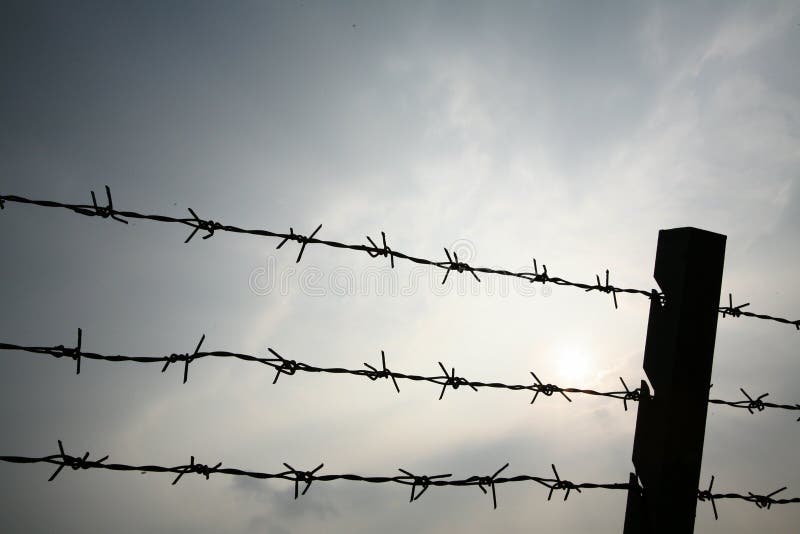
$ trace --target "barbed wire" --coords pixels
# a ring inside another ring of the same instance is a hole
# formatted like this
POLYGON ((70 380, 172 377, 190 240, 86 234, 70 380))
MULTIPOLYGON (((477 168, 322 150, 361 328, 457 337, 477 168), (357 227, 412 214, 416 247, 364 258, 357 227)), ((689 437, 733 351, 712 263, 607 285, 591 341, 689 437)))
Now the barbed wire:
MULTIPOLYGON (((728 401, 717 399, 708 399, 710 404, 726 405, 736 408, 747 409, 749 413, 754 414, 761 412, 768 408, 772 408, 797 411, 800 410, 800 404, 778 404, 762 400, 770 394, 764 393, 756 397, 752 397, 742 388, 739 389, 746 398, 738 401, 728 401)), ((800 417, 796 420, 800 423, 800 417)))
POLYGON ((740 500, 753 503, 760 509, 771 509, 771 505, 782 504, 800 503, 800 497, 775 499, 775 496, 789 488, 785 486, 768 494, 755 494, 751 492, 747 492, 747 494, 737 493, 712 493, 715 477, 712 476, 707 490, 698 490, 697 498, 701 502, 711 502, 715 520, 719 520, 719 513, 716 505, 716 501, 725 499, 740 500))
MULTIPOLYGON (((572 281, 548 274, 547 267, 543 264, 540 273, 537 261, 533 259, 533 271, 522 271, 516 272, 505 269, 473 266, 459 260, 457 254, 444 249, 446 260, 437 261, 412 255, 392 249, 387 244, 385 232, 381 232, 383 245, 379 246, 367 235, 368 244, 349 244, 315 237, 322 227, 320 223, 309 236, 296 233, 291 226, 288 234, 264 229, 247 229, 199 217, 193 209, 188 209, 191 216, 182 218, 115 209, 109 187, 105 186, 106 205, 98 204, 95 194, 91 192, 92 204, 72 204, 46 200, 36 200, 14 195, 0 195, 0 209, 4 209, 4 203, 9 202, 55 208, 62 208, 86 216, 108 218, 127 224, 129 220, 144 220, 188 226, 192 230, 183 243, 191 241, 198 232, 205 232, 201 239, 209 239, 218 231, 281 239, 276 248, 280 249, 289 241, 297 242, 300 246, 296 262, 301 260, 307 245, 314 244, 366 253, 371 257, 389 257, 391 268, 395 267, 395 258, 403 259, 416 264, 425 265, 445 270, 443 285, 451 272, 468 273, 479 282, 478 272, 527 280, 531 283, 551 284, 578 288, 588 292, 595 291, 611 294, 615 308, 618 308, 617 293, 639 294, 653 300, 663 301, 664 295, 654 289, 648 290, 619 287, 611 284, 609 270, 605 270, 605 282, 601 282, 600 275, 596 275, 596 284, 590 284, 572 281)), ((722 317, 750 317, 794 326, 800 332, 800 319, 795 320, 743 310, 749 303, 733 306, 732 295, 729 295, 729 305, 717 308, 722 317)))
MULTIPOLYGON (((62 441, 58 440, 59 453, 40 457, 0 455, 0 461, 17 464, 49 464, 57 467, 47 480, 53 482, 66 467, 75 470, 95 469, 124 472, 155 473, 167 473, 176 475, 172 482, 174 486, 186 475, 196 474, 209 480, 211 475, 241 476, 263 480, 285 480, 294 483, 294 499, 306 495, 313 482, 344 481, 378 484, 392 483, 411 487, 409 502, 417 501, 430 487, 476 487, 486 495, 491 491, 493 508, 497 508, 497 485, 512 483, 532 482, 548 489, 547 500, 550 501, 556 492, 563 491, 565 502, 573 491, 580 493, 586 489, 625 490, 641 490, 638 484, 577 482, 561 478, 555 464, 550 464, 554 477, 530 475, 500 476, 511 464, 506 463, 492 474, 476 475, 460 478, 452 478, 453 474, 418 475, 402 468, 397 470, 402 474, 390 476, 367 476, 355 474, 323 474, 324 462, 310 470, 300 470, 285 462, 283 471, 263 472, 223 466, 221 461, 214 465, 198 463, 192 455, 188 464, 173 466, 147 465, 133 465, 107 462, 109 455, 91 461, 89 451, 80 456, 73 456, 65 451, 62 441)), ((715 519, 719 519, 716 500, 736 499, 754 503, 759 509, 770 509, 772 505, 800 503, 800 498, 774 498, 778 494, 788 488, 784 487, 765 495, 752 493, 712 493, 714 476, 707 490, 698 490, 697 497, 700 502, 710 501, 714 511, 715 519)))
MULTIPOLYGON (((75 347, 55 346, 26 346, 0 342, 0 350, 17 351, 50 356, 58 359, 67 358, 76 361, 76 374, 80 374, 82 359, 99 360, 113 362, 131 362, 144 364, 163 363, 162 372, 166 371, 171 364, 183 363, 183 383, 187 382, 190 362, 206 358, 232 358, 238 360, 263 364, 275 370, 274 385, 282 375, 292 376, 298 372, 359 376, 373 381, 390 378, 395 390, 400 393, 399 380, 431 383, 442 387, 438 400, 442 400, 448 388, 456 390, 464 386, 476 391, 481 388, 503 389, 514 391, 526 391, 534 394, 529 404, 534 404, 540 394, 550 397, 557 392, 568 401, 573 402, 567 394, 578 394, 603 397, 621 400, 627 412, 628 401, 637 402, 642 396, 649 395, 649 387, 646 391, 641 387, 631 390, 623 379, 619 378, 624 390, 600 392, 595 390, 560 386, 542 382, 534 371, 529 371, 535 382, 527 384, 511 384, 470 380, 456 374, 455 368, 448 369, 442 362, 437 362, 443 374, 430 376, 404 373, 390 370, 387 366, 385 351, 381 351, 380 368, 364 362, 365 368, 353 369, 338 367, 321 367, 297 360, 285 358, 271 347, 267 349, 271 356, 263 357, 226 351, 199 351, 206 338, 203 334, 193 352, 153 356, 106 355, 82 350, 83 329, 78 329, 77 343, 75 347)), ((734 401, 710 399, 708 403, 748 410, 752 415, 768 408, 795 411, 800 411, 800 404, 778 404, 763 400, 770 394, 765 393, 753 398, 744 389, 740 389, 746 399, 734 401)))
POLYGON ((564 500, 567 500, 572 491, 581 492, 586 489, 628 490, 630 483, 606 483, 574 482, 561 478, 555 466, 551 465, 554 477, 529 475, 499 476, 509 466, 509 462, 490 475, 473 475, 462 478, 452 478, 453 474, 418 475, 401 468, 399 475, 387 476, 367 476, 355 474, 332 474, 322 473, 324 462, 311 470, 296 469, 288 463, 283 463, 285 470, 274 472, 261 472, 223 466, 221 461, 212 466, 196 462, 194 456, 190 456, 190 463, 176 466, 136 465, 107 463, 108 455, 90 461, 88 451, 82 456, 74 456, 66 453, 62 441, 58 440, 59 453, 41 457, 15 456, 0 456, 0 461, 19 464, 45 463, 58 466, 48 480, 53 482, 66 466, 74 470, 99 469, 114 471, 149 473, 169 473, 177 475, 171 484, 176 485, 184 475, 197 474, 208 480, 212 474, 243 476, 261 480, 278 479, 294 482, 294 499, 306 494, 313 482, 347 481, 378 484, 393 483, 411 487, 409 503, 416 501, 431 487, 455 486, 460 487, 476 487, 485 494, 492 493, 493 508, 497 508, 496 485, 511 483, 533 482, 548 489, 547 501, 551 500, 555 492, 564 491, 564 500))

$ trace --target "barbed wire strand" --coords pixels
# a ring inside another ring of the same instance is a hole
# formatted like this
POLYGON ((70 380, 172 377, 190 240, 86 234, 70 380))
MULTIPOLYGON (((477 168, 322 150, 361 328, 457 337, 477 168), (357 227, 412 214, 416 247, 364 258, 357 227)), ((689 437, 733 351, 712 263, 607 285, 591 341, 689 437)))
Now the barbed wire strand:
POLYGON ((744 493, 712 493, 713 485, 716 477, 712 475, 707 490, 698 490, 697 498, 701 502, 711 502, 715 520, 719 520, 719 515, 716 503, 717 500, 728 499, 737 499, 753 503, 760 509, 771 509, 771 506, 777 504, 783 504, 800 503, 800 497, 776 499, 775 495, 789 489, 785 486, 780 488, 767 494, 757 494, 750 492, 744 493))
MULTIPOLYGON (((294 499, 307 494, 313 482, 347 481, 377 484, 391 483, 412 487, 409 502, 417 501, 430 487, 477 487, 485 494, 492 493, 493 509, 497 508, 496 485, 512 483, 532 482, 548 489, 547 501, 551 500, 555 492, 564 491, 564 501, 574 491, 580 493, 585 489, 625 490, 642 489, 629 483, 607 483, 575 482, 561 478, 555 466, 551 465, 554 478, 531 475, 499 476, 509 466, 508 462, 491 475, 473 475, 462 478, 451 478, 453 474, 418 475, 401 468, 397 470, 402 474, 391 476, 367 476, 355 474, 323 474, 324 462, 311 470, 299 470, 284 461, 285 470, 274 472, 262 472, 223 466, 222 461, 212 465, 198 463, 192 455, 188 464, 174 466, 146 465, 133 465, 107 462, 109 455, 90 461, 90 452, 85 452, 83 456, 72 456, 65 451, 62 441, 58 440, 59 453, 41 457, 0 455, 0 461, 17 464, 49 464, 57 467, 47 481, 53 482, 66 466, 74 470, 96 469, 122 472, 157 473, 168 473, 176 475, 171 485, 176 485, 184 475, 196 474, 209 480, 211 475, 243 476, 263 480, 278 479, 294 482, 294 499)), ((800 498, 775 498, 785 487, 765 495, 752 493, 712 493, 713 477, 708 490, 698 490, 698 501, 711 501, 716 520, 718 516, 716 501, 724 499, 736 499, 755 503, 758 508, 770 509, 772 505, 800 503, 800 498)))
MULTIPOLYGON (((452 271, 459 273, 469 272, 479 283, 478 272, 522 279, 532 283, 551 284, 579 288, 587 292, 596 291, 611 294, 615 308, 618 308, 617 293, 639 294, 653 300, 663 301, 664 295, 654 289, 648 290, 618 287, 609 283, 609 270, 605 271, 605 283, 601 283, 600 276, 596 275, 596 284, 576 282, 548 274, 546 265, 542 264, 543 272, 539 273, 537 261, 533 259, 534 271, 514 272, 506 269, 471 266, 459 260, 456 254, 444 249, 447 260, 438 261, 415 256, 389 248, 386 243, 386 234, 382 232, 382 247, 378 245, 367 235, 368 244, 349 244, 315 237, 322 227, 321 223, 309 236, 295 233, 292 226, 288 234, 264 229, 247 229, 199 217, 193 209, 189 208, 190 217, 182 218, 115 209, 109 187, 105 186, 107 205, 99 205, 93 191, 91 204, 71 204, 47 200, 37 200, 15 195, 0 195, 0 209, 7 202, 66 209, 78 214, 93 217, 109 218, 127 224, 129 220, 146 220, 184 225, 192 229, 184 243, 191 241, 198 232, 205 232, 201 239, 209 239, 217 232, 227 232, 282 239, 276 248, 280 249, 289 241, 297 242, 301 246, 295 262, 300 262, 307 245, 314 244, 366 253, 371 257, 388 257, 393 269, 396 257, 417 264, 445 269, 444 284, 452 271)), ((751 303, 734 306, 730 293, 728 306, 719 306, 718 311, 724 317, 750 317, 794 326, 800 332, 800 319, 796 320, 742 310, 751 303)))
MULTIPOLYGON (((189 363, 206 358, 232 358, 237 360, 263 364, 275 370, 274 385, 282 375, 291 376, 298 372, 359 376, 373 381, 390 378, 396 391, 400 393, 399 380, 431 383, 442 387, 438 400, 442 400, 448 388, 455 390, 465 386, 477 391, 481 388, 503 389, 514 391, 525 391, 534 393, 529 404, 534 404, 540 394, 550 397, 557 392, 568 401, 573 402, 567 394, 578 394, 610 398, 622 401, 626 412, 628 408, 628 401, 637 402, 644 395, 650 395, 641 388, 630 389, 620 376, 620 381, 624 390, 602 392, 595 390, 560 386, 542 382, 535 373, 531 371, 534 382, 529 384, 511 384, 470 380, 457 375, 453 367, 449 372, 442 362, 437 362, 443 374, 430 376, 404 373, 390 370, 387 366, 385 352, 381 350, 381 368, 365 362, 363 370, 338 367, 321 367, 297 360, 285 358, 273 348, 267 348, 272 357, 263 357, 226 351, 200 351, 206 335, 201 337, 193 352, 180 354, 176 353, 160 356, 105 355, 81 350, 82 330, 79 328, 78 343, 74 349, 63 346, 26 346, 0 342, 0 350, 24 352, 50 356, 54 358, 68 358, 77 361, 76 374, 80 373, 80 359, 98 360, 111 362, 164 363, 161 371, 165 372, 172 363, 184 362, 183 383, 187 383, 189 363)), ((753 414, 769 409, 800 411, 800 404, 778 404, 764 400, 768 392, 753 398, 742 388, 744 399, 733 401, 710 399, 709 403, 747 410, 753 414)))
POLYGON ((307 471, 295 468, 288 463, 283 463, 285 470, 274 472, 261 472, 223 466, 222 461, 212 466, 196 462, 194 456, 190 456, 190 463, 171 467, 155 465, 135 465, 108 463, 108 455, 96 460, 89 460, 90 453, 86 452, 83 456, 74 456, 66 453, 62 441, 58 440, 59 453, 41 457, 13 456, 0 456, 0 461, 19 464, 45 463, 58 466, 48 480, 53 482, 66 466, 74 470, 89 469, 147 473, 169 473, 177 475, 171 485, 177 484, 184 475, 197 474, 208 480, 213 473, 235 476, 244 476, 261 480, 278 479, 294 482, 294 499, 305 495, 313 482, 328 482, 342 480, 375 484, 390 483, 411 486, 411 503, 417 500, 431 487, 458 486, 462 487, 475 486, 485 494, 492 492, 493 508, 497 508, 496 485, 510 483, 533 482, 549 489, 548 500, 552 498, 554 492, 564 491, 566 501, 572 491, 589 489, 627 490, 630 483, 608 483, 574 482, 560 478, 553 464, 552 468, 556 478, 529 475, 499 476, 510 465, 507 463, 491 475, 473 475, 462 478, 451 478, 453 474, 418 475, 401 468, 397 476, 367 476, 355 474, 333 474, 321 473, 325 463, 320 463, 316 468, 307 471))

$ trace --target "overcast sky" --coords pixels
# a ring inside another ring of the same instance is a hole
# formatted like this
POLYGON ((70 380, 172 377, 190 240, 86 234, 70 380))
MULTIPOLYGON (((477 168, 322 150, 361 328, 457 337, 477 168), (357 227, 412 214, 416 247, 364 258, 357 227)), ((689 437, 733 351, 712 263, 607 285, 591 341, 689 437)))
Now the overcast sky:
MULTIPOLYGON (((800 212, 800 5, 796 2, 300 2, 2 2, 0 17, 0 193, 80 203, 108 184, 118 208, 185 217, 189 206, 202 216, 234 225, 308 234, 322 222, 320 237, 358 244, 385 231, 391 248, 442 261, 444 246, 474 265, 530 270, 534 256, 551 274, 586 282, 610 268, 612 284, 651 289, 658 230, 692 225, 728 236, 722 293, 761 312, 797 319, 800 212)), ((310 364, 355 368, 379 362, 382 349, 393 371, 436 375, 439 360, 469 379, 529 384, 532 369, 545 383, 608 390, 639 383, 649 304, 645 298, 620 294, 618 311, 605 294, 517 285, 486 275, 478 285, 468 274, 433 272, 399 261, 392 272, 385 259, 309 245, 299 265, 294 242, 276 251, 277 240, 221 234, 184 245, 184 228, 149 222, 121 223, 9 202, 0 214, 0 342, 72 346, 80 326, 85 351, 153 356, 191 351, 204 333, 205 347, 268 356, 267 347, 310 364)), ((421 474, 488 475, 509 461, 506 473, 549 476, 551 463, 573 481, 626 482, 629 472, 636 413, 615 401, 582 396, 540 398, 531 406, 528 392, 449 390, 440 402, 436 386, 402 382, 399 396, 388 381, 298 374, 272 384, 273 372, 254 364, 206 360, 192 364, 188 384, 181 385, 181 368, 85 361, 78 377, 73 362, 5 351, 0 357, 0 454, 37 456, 56 453, 59 438, 73 454, 111 455, 111 462, 178 465, 189 461, 279 472, 283 461, 308 470, 325 461, 325 472, 393 476, 399 466, 421 474)), ((476 488, 433 488, 411 505, 405 486, 317 483, 297 502, 290 482, 263 483, 221 476, 186 477, 173 487, 169 476, 67 470, 49 484, 50 467, 2 464, 0 468, 0 530, 7 532, 355 532, 561 532, 621 532, 626 493, 594 490, 547 502, 547 489, 529 483, 498 486, 498 509, 476 488)), ((786 496, 800 496, 799 425, 791 413, 710 408, 701 483, 716 475, 715 491, 765 494, 787 485, 786 496)), ((740 387, 778 402, 800 403, 798 333, 791 327, 745 318, 719 320, 711 397, 738 400, 740 387)), ((698 505, 696 532, 786 532, 800 523, 800 505, 761 510, 748 502, 724 501, 716 523, 709 503, 698 505)))

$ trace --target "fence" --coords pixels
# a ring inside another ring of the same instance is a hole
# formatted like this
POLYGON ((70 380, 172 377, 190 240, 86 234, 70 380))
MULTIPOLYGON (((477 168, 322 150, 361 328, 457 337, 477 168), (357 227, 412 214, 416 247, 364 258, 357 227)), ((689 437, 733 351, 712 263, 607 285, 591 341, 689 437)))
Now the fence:
MULTIPOLYGON (((497 507, 496 484, 532 482, 547 489, 548 501, 556 491, 564 491, 565 501, 572 491, 587 489, 625 490, 629 493, 625 533, 650 532, 654 518, 653 502, 657 500, 662 507, 673 506, 678 498, 676 486, 654 487, 653 462, 670 462, 664 459, 677 451, 675 443, 665 452, 639 436, 653 434, 645 427, 664 426, 676 413, 696 417, 700 430, 699 443, 680 443, 681 455, 689 451, 697 457, 696 465, 687 468, 695 485, 691 489, 691 518, 686 517, 681 532, 692 532, 696 502, 710 502, 717 519, 716 499, 736 499, 754 503, 758 508, 769 509, 776 504, 800 503, 800 497, 776 498, 787 487, 765 494, 748 492, 713 493, 714 476, 707 489, 697 489, 707 403, 748 410, 752 415, 765 410, 800 411, 800 404, 779 404, 764 400, 769 393, 752 396, 742 388, 743 400, 708 399, 709 385, 700 377, 687 394, 686 383, 679 384, 677 393, 655 382, 666 384, 662 378, 664 351, 652 347, 665 332, 658 324, 671 320, 688 324, 676 326, 670 334, 675 338, 682 328, 689 330, 683 341, 696 342, 705 335, 710 346, 705 363, 709 379, 717 316, 754 318, 793 326, 800 331, 800 321, 746 310, 750 303, 735 305, 730 293, 727 306, 718 306, 709 327, 699 331, 689 316, 704 311, 693 304, 708 288, 688 284, 681 289, 687 294, 619 287, 611 284, 609 270, 605 271, 604 279, 595 274, 595 284, 572 281, 553 275, 534 258, 532 271, 516 271, 467 265, 445 248, 445 259, 437 261, 390 249, 383 231, 380 245, 367 235, 367 244, 351 244, 317 238, 321 224, 308 236, 296 233, 291 227, 288 234, 261 229, 246 229, 201 218, 190 208, 190 217, 180 218, 115 209, 110 191, 106 186, 106 205, 98 204, 95 194, 91 194, 92 204, 72 204, 7 195, 0 196, 0 210, 7 202, 65 209, 81 215, 111 219, 125 224, 136 219, 183 225, 191 229, 185 244, 203 231, 202 239, 209 239, 219 232, 246 234, 280 240, 276 248, 280 249, 290 241, 300 244, 296 262, 300 262, 307 245, 319 245, 368 254, 372 258, 386 258, 393 269, 396 259, 443 269, 443 285, 452 273, 471 275, 480 283, 479 273, 521 279, 529 282, 573 287, 584 291, 610 294, 615 308, 619 306, 617 294, 633 294, 651 299, 651 313, 645 357, 645 368, 659 395, 652 395, 644 380, 639 388, 631 389, 620 376, 622 390, 600 391, 543 383, 532 370, 532 382, 520 384, 468 380, 438 361, 442 375, 410 374, 389 370, 383 350, 379 367, 364 362, 364 368, 321 367, 301 361, 285 358, 271 347, 269 358, 226 351, 200 351, 206 336, 201 337, 193 352, 148 356, 106 355, 83 350, 81 328, 75 346, 25 346, 0 342, 0 350, 72 359, 79 375, 82 360, 163 364, 161 371, 165 372, 173 364, 183 363, 183 382, 187 382, 190 363, 207 358, 225 358, 265 365, 275 372, 273 384, 283 375, 292 376, 299 372, 358 376, 374 381, 381 379, 391 380, 396 392, 400 394, 399 380, 426 382, 441 388, 438 399, 442 400, 448 388, 501 389, 532 393, 531 404, 541 395, 551 396, 557 393, 572 402, 568 394, 599 396, 621 400, 626 411, 629 401, 641 403, 633 458, 637 468, 648 473, 643 488, 639 484, 637 475, 632 473, 627 482, 615 483, 574 482, 561 478, 553 464, 553 477, 528 475, 500 476, 509 466, 508 462, 491 475, 475 475, 455 480, 451 474, 417 475, 402 469, 400 475, 368 476, 353 474, 322 474, 323 464, 307 472, 283 463, 285 471, 263 472, 196 463, 192 455, 189 464, 170 467, 154 465, 137 466, 105 462, 109 456, 90 461, 88 451, 82 456, 69 455, 59 440, 59 453, 42 457, 22 456, 0 456, 0 460, 12 463, 44 463, 58 466, 49 480, 54 480, 64 468, 146 472, 175 474, 174 485, 186 474, 196 474, 208 478, 213 474, 287 480, 294 483, 295 498, 308 491, 312 483, 339 480, 367 483, 390 483, 411 486, 410 501, 415 501, 431 487, 458 486, 477 486, 485 495, 491 490, 493 505, 497 507), (659 318, 670 305, 677 316, 670 319, 659 318), (683 304, 682 314, 674 311, 683 304)), ((662 246, 660 237, 656 271, 674 269, 675 255, 662 246)), ((686 372, 685 361, 671 354, 669 381, 686 372)), ((722 245, 718 273, 720 280, 725 236, 720 236, 722 245)), ((664 238, 678 235, 672 230, 661 233, 664 238)), ((718 301, 718 285, 709 293, 718 301)), ((686 484, 683 480, 681 490, 685 494, 686 484)))

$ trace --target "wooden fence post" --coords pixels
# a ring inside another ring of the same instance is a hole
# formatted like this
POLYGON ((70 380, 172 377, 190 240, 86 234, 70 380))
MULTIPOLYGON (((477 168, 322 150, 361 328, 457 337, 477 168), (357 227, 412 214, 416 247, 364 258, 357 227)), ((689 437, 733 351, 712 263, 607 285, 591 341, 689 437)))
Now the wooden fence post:
POLYGON ((623 534, 692 534, 694 526, 717 323, 724 259, 726 236, 693 228, 677 228, 659 231, 654 277, 664 295, 664 301, 654 297, 651 302, 643 366, 653 388, 652 397, 644 380, 638 410, 632 458, 636 471, 629 480, 637 486, 629 491, 623 534))

